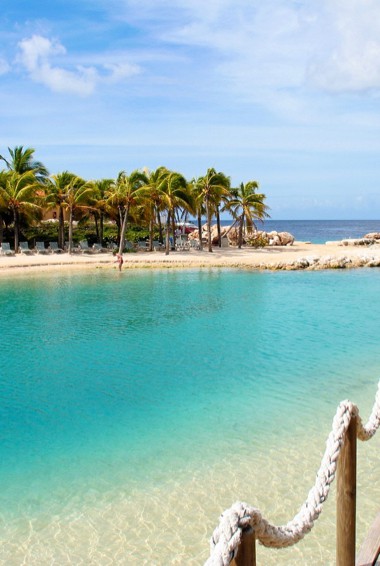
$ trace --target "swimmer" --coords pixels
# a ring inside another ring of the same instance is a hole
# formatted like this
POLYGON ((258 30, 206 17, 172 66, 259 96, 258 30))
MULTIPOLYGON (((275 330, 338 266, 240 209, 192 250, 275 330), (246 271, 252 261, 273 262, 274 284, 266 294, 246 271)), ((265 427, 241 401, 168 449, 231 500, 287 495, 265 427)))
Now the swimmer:
POLYGON ((123 260, 122 254, 117 253, 116 256, 117 259, 116 259, 115 263, 118 263, 119 271, 121 271, 122 270, 123 260))

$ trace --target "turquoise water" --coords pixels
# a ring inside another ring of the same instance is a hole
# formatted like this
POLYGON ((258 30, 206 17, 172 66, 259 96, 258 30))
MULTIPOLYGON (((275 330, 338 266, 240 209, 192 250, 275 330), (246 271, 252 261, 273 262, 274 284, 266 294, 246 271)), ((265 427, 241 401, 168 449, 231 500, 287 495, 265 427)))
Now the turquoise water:
MULTIPOLYGON (((19 276, 10 281, 0 280, 2 344, 0 355, 1 392, 0 497, 0 561, 5 564, 113 564, 201 564, 207 557, 208 539, 222 509, 241 497, 264 506, 273 521, 287 521, 296 512, 311 486, 338 401, 348 397, 359 404, 365 419, 373 401, 380 373, 378 337, 380 270, 263 273, 231 270, 141 271, 117 273, 113 270, 19 276)), ((366 475, 375 473, 377 438, 365 457, 366 475)))

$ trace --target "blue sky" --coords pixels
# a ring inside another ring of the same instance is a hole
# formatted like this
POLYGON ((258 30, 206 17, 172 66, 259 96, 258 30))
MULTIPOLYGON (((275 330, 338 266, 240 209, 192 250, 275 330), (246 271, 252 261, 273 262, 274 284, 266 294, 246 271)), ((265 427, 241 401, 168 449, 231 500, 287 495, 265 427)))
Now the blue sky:
POLYGON ((182 173, 189 179, 203 174, 211 166, 230 176, 233 184, 255 179, 266 196, 273 219, 380 219, 380 2, 376 0, 157 0, 2 0, 0 19, 0 154, 7 154, 7 147, 19 145, 36 148, 36 156, 53 174, 67 169, 86 178, 116 177, 119 171, 164 165, 182 173))

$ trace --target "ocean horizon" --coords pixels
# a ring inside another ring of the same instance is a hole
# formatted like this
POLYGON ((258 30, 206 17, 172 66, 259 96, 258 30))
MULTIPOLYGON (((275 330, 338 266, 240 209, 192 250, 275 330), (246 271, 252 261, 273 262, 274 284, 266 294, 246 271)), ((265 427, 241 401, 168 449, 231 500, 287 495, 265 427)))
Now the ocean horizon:
MULTIPOLYGON (((352 238, 361 238, 366 234, 372 232, 380 232, 380 220, 270 220, 262 222, 257 222, 257 229, 269 232, 273 230, 280 232, 285 231, 290 232, 299 241, 310 241, 311 243, 320 244, 329 241, 333 241, 352 238)), ((222 225, 226 226, 231 224, 232 220, 222 220, 222 225)))
MULTIPOLYGON (((346 397, 357 403, 364 421, 370 413, 380 375, 380 355, 378 344, 380 273, 379 268, 309 272, 266 272, 209 268, 174 270, 98 270, 83 272, 25 273, 0 281, 2 348, 0 353, 1 427, 0 458, 0 563, 8 566, 65 564, 122 565, 203 564, 209 553, 209 539, 222 511, 239 499, 259 508, 267 519, 279 525, 288 522, 297 513, 315 479, 337 404, 346 397)), ((277 551, 258 547, 259 564, 334 565, 334 491, 313 531, 294 548, 277 551)), ((362 539, 377 509, 379 484, 378 465, 379 436, 364 445, 359 443, 358 472, 358 544, 362 539)))

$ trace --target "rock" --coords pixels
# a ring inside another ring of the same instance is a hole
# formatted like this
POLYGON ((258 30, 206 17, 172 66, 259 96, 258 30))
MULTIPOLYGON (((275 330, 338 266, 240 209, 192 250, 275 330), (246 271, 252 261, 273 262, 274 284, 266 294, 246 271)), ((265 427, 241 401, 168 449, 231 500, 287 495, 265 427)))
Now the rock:
POLYGON ((281 241, 279 236, 276 232, 276 235, 274 235, 268 234, 269 238, 269 246, 277 246, 281 245, 281 241))
POLYGON ((268 239, 269 244, 270 246, 289 245, 293 245, 295 239, 293 235, 287 232, 283 232, 271 231, 266 234, 268 239))
POLYGON ((266 232, 262 231, 256 231, 252 232, 249 232, 249 233, 245 235, 246 244, 249 246, 256 248, 262 248, 268 245, 269 241, 266 232))
MULTIPOLYGON (((211 226, 211 240, 213 245, 217 245, 218 243, 218 231, 217 224, 215 224, 211 226)), ((202 225, 202 238, 207 240, 208 238, 207 228, 207 224, 202 225)), ((221 237, 223 238, 230 228, 230 226, 221 226, 221 237)), ((198 239, 198 230, 196 230, 189 234, 189 239, 198 239)))
POLYGON ((277 234, 281 242, 281 245, 293 245, 295 239, 293 235, 287 232, 281 232, 277 234))
POLYGON ((190 233, 189 232, 188 239, 191 240, 198 240, 199 238, 199 231, 197 230, 195 230, 190 233))
POLYGON ((310 266, 315 264, 318 263, 319 259, 319 257, 317 256, 308 256, 306 259, 308 262, 310 266))
POLYGON ((376 241, 373 237, 372 239, 368 238, 359 238, 357 239, 345 239, 341 241, 341 245, 347 246, 350 245, 357 245, 355 246, 362 245, 371 245, 375 243, 376 241))
POLYGON ((292 264, 291 264, 294 269, 307 269, 310 265, 310 264, 307 258, 300 258, 298 259, 293 261, 292 264))
MULTIPOLYGON (((212 227, 211 225, 211 241, 213 245, 216 245, 218 242, 218 232, 217 225, 213 225, 212 227)), ((207 232, 206 233, 207 235, 207 232)))
POLYGON ((371 260, 364 264, 368 267, 380 267, 380 259, 378 259, 372 258, 371 260))
POLYGON ((342 269, 352 265, 352 260, 346 256, 340 257, 335 257, 327 256, 320 259, 316 266, 317 269, 342 269))
POLYGON ((367 239, 380 240, 380 232, 372 232, 374 233, 369 233, 362 237, 365 239, 367 239))
POLYGON ((234 227, 228 232, 227 237, 229 244, 233 246, 237 246, 238 244, 239 233, 238 232, 238 228, 234 227))

